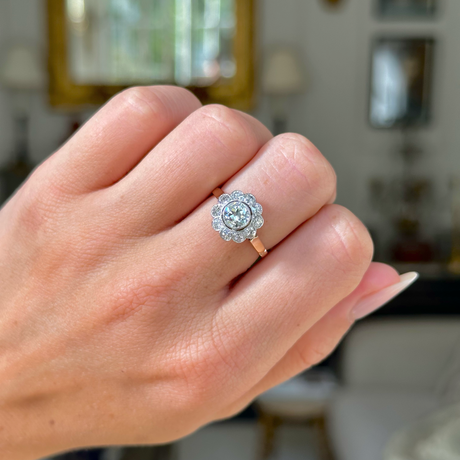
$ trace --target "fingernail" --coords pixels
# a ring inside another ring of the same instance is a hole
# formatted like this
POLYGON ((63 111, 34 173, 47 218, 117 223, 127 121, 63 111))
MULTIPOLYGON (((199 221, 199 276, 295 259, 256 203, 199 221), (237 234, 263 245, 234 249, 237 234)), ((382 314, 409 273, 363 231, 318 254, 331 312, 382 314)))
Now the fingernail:
POLYGON ((367 316, 384 305, 406 289, 418 279, 419 274, 415 272, 410 272, 400 276, 400 282, 385 288, 360 300, 354 307, 350 313, 352 321, 361 319, 367 316))

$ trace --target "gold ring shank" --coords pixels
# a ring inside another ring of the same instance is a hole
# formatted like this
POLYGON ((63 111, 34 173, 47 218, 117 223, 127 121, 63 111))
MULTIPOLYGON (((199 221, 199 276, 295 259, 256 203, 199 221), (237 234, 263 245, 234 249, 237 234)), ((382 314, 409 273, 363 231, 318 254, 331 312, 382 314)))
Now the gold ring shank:
POLYGON ((250 240, 250 242, 254 248, 258 253, 261 258, 265 257, 268 253, 268 252, 264 245, 258 236, 256 236, 256 237, 250 240))
MULTIPOLYGON (((261 258, 265 257, 268 253, 268 252, 264 245, 258 236, 256 236, 256 237, 250 240, 249 240, 251 244, 257 252, 261 258)), ((211 193, 217 198, 218 198, 225 193, 219 188, 217 188, 211 193)))
POLYGON ((217 188, 211 193, 217 198, 218 198, 225 193, 219 188, 217 188))

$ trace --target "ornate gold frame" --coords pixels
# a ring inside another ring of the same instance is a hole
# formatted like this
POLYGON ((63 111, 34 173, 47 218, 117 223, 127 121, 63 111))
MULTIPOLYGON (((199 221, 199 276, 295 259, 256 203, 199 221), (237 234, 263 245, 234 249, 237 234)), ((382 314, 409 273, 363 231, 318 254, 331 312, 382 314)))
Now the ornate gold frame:
MULTIPOLYGON (((49 56, 48 66, 49 70, 49 99, 52 106, 67 109, 75 109, 85 105, 101 105, 118 92, 124 89, 124 86, 111 86, 79 85, 72 82, 68 69, 66 29, 65 0, 47 0, 49 56)), ((202 88, 194 87, 190 88, 200 99, 204 103, 219 103, 243 110, 248 110, 253 105, 254 89, 254 33, 255 9, 254 0, 236 0, 237 10, 237 29, 234 50, 237 68, 236 74, 229 84, 223 84, 202 88)))

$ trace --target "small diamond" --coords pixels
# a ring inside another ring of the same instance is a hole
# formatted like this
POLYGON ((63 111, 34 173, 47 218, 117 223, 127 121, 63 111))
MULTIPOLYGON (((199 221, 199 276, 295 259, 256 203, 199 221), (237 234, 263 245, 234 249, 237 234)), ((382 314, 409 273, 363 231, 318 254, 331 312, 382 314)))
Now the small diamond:
POLYGON ((221 207, 219 205, 214 205, 211 211, 211 215, 214 217, 218 217, 221 216, 221 207))
POLYGON ((251 194, 246 194, 244 200, 248 205, 253 206, 255 203, 256 205, 256 200, 254 196, 251 194))
POLYGON ((262 214, 263 210, 262 206, 258 203, 257 204, 256 202, 252 208, 254 214, 262 214))
POLYGON ((215 218, 212 223, 212 226, 214 230, 219 231, 225 227, 225 226, 221 218, 219 217, 220 218, 215 218))
POLYGON ((240 232, 233 232, 232 237, 233 241, 234 241, 237 243, 241 243, 245 241, 246 239, 246 237, 240 232))
POLYGON ((220 231, 220 235, 222 239, 226 241, 230 241, 232 238, 232 234, 231 230, 227 229, 228 228, 224 228, 220 231))
POLYGON ((245 203, 237 201, 233 201, 223 208, 222 218, 225 224, 228 228, 235 230, 240 230, 246 227, 250 223, 252 216, 250 208, 245 203))
POLYGON ((231 198, 234 200, 240 200, 244 199, 244 193, 240 191, 237 190, 233 192, 232 191, 231 198))
POLYGON ((256 229, 258 229, 262 227, 264 223, 264 221, 263 217, 259 215, 254 218, 252 224, 256 229))
POLYGON ((219 202, 219 203, 223 204, 227 203, 231 200, 230 195, 226 194, 224 194, 220 196, 218 200, 219 202))
POLYGON ((247 239, 251 239, 256 237, 256 231, 255 229, 251 227, 247 227, 243 232, 243 233, 247 239))

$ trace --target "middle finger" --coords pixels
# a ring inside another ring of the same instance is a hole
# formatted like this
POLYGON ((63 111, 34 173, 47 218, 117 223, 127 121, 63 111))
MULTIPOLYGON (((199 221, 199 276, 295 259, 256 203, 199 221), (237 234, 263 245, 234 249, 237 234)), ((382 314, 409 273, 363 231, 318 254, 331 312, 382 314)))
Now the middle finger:
POLYGON ((169 227, 187 215, 201 203, 218 186, 250 161, 256 153, 272 136, 268 129, 256 119, 244 113, 218 105, 210 105, 197 110, 184 121, 167 136, 122 180, 107 190, 108 197, 105 201, 114 212, 113 216, 119 227, 121 222, 125 222, 128 234, 139 233, 149 235, 169 227))

